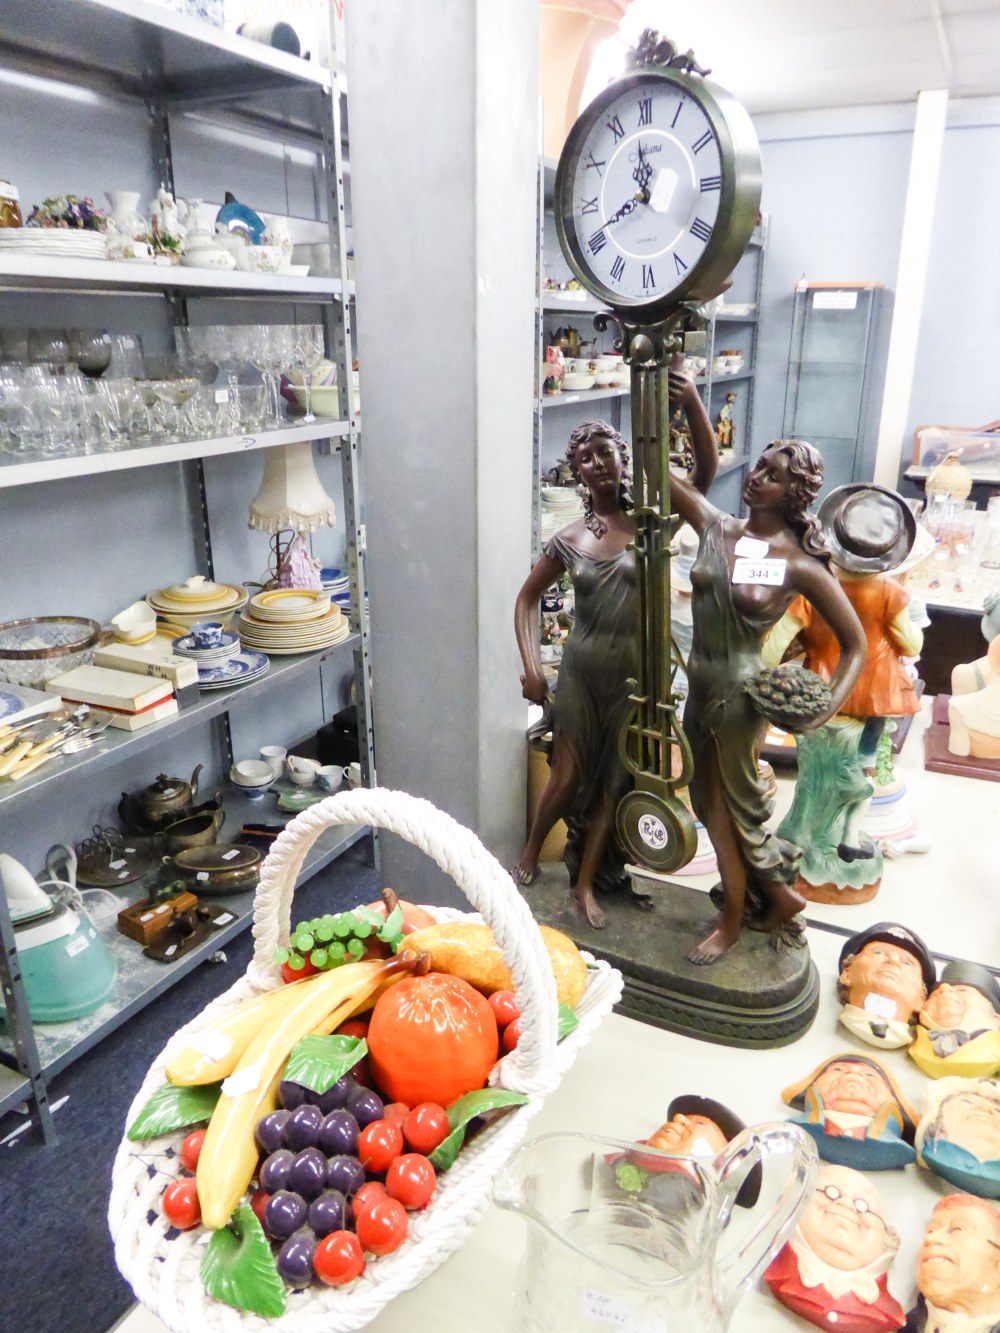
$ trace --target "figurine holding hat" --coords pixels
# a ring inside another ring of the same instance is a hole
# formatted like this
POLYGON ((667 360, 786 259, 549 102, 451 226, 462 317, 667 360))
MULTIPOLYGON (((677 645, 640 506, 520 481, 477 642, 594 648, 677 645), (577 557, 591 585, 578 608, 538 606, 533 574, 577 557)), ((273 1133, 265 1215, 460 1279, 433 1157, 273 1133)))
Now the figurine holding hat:
POLYGON ((903 1167, 916 1159, 912 1146, 917 1116, 887 1068, 875 1057, 849 1052, 835 1055, 822 1062, 805 1078, 783 1090, 782 1101, 805 1114, 791 1119, 812 1137, 822 1160, 862 1171, 888 1170, 903 1167))
MULTIPOLYGON (((879 890, 883 854, 860 830, 873 791, 876 754, 887 719, 917 712, 920 703, 900 658, 919 654, 923 634, 912 623, 907 609, 910 595, 888 572, 903 563, 914 543, 917 525, 910 509, 894 491, 869 483, 854 483, 834 489, 822 502, 818 514, 832 557, 835 574, 864 628, 867 650, 864 666, 836 718, 798 743, 799 777, 795 801, 778 833, 803 847, 798 889, 805 897, 818 901, 852 904, 868 900, 879 890)), ((796 635, 801 635, 805 648, 804 666, 829 681, 839 661, 839 646, 829 628, 808 601, 800 597, 793 602, 769 644, 769 660, 778 660, 796 635)))
POLYGON ((839 1019, 845 1028, 861 1040, 885 1049, 900 1048, 912 1042, 919 1012, 935 986, 936 972, 930 953, 921 938, 904 926, 889 922, 880 922, 857 933, 846 940, 840 952, 837 994, 843 1006, 839 1019))
POLYGON ((918 1125, 915 1141, 918 1163, 958 1188, 985 1198, 1000 1199, 1000 1086, 994 1080, 948 1077, 928 1086, 923 1115, 918 1125))
POLYGON ((920 1010, 919 1025, 910 1054, 924 1073, 934 1079, 951 1075, 967 1078, 990 1078, 1000 1072, 1000 983, 987 967, 972 962, 952 961, 945 966, 938 984, 931 992, 920 1010))

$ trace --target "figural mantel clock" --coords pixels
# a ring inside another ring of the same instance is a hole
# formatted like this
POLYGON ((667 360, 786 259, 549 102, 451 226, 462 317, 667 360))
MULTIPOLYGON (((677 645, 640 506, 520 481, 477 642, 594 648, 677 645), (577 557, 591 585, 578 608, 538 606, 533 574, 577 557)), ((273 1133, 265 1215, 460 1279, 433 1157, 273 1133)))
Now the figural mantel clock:
POLYGON ((634 70, 608 87, 583 110, 569 134, 559 160, 555 189, 556 223, 563 252, 576 277, 597 298, 630 320, 652 323, 681 302, 705 302, 724 289, 753 232, 760 202, 761 172, 759 145, 747 111, 728 92, 706 80, 690 53, 678 56, 673 45, 647 30, 633 56, 634 70))
POLYGON ((616 807, 617 835, 634 861, 663 874, 675 871, 692 859, 697 843, 692 815, 676 793, 691 780, 691 753, 678 720, 674 678, 677 663, 670 630, 670 539, 673 525, 669 494, 669 357, 682 346, 679 334, 704 319, 699 307, 725 289, 756 225, 761 189, 761 160, 756 135, 746 110, 724 90, 708 82, 690 51, 680 56, 673 44, 647 29, 632 56, 632 71, 600 93, 580 114, 560 155, 555 184, 556 224, 564 256, 583 286, 611 309, 594 320, 600 330, 615 325, 618 345, 630 366, 636 563, 640 614, 637 679, 628 682, 630 712, 618 739, 621 757, 634 782, 616 807))

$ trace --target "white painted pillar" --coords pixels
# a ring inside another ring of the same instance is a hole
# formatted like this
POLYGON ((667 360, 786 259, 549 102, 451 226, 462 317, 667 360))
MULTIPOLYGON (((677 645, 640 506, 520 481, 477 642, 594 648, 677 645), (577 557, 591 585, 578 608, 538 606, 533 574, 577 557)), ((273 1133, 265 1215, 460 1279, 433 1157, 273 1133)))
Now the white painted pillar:
MULTIPOLYGON (((352 5, 347 19, 350 183, 358 298, 357 331, 362 388, 361 437, 365 484, 371 614, 374 735, 379 783, 425 797, 473 829, 505 863, 518 855, 525 836, 525 708, 512 620, 515 596, 530 567, 538 85, 538 0, 437 0, 429 6, 402 0, 352 5)), ((409 898, 446 885, 423 856, 388 838, 383 843, 384 880, 409 898)))
POLYGON ((934 221, 941 154, 948 107, 947 89, 920 92, 918 99, 901 241, 874 474, 875 482, 895 489, 897 484, 909 409, 934 221))

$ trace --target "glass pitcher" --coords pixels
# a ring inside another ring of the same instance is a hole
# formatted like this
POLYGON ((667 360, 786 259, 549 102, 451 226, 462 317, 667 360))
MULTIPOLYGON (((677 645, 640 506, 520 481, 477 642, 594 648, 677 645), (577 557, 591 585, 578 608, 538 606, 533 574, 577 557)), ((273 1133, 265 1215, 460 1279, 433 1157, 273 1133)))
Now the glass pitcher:
POLYGON ((752 1127, 739 1134, 717 1160, 674 1157, 639 1145, 568 1133, 555 1133, 532 1139, 515 1152, 493 1184, 496 1205, 518 1213, 534 1224, 518 1279, 511 1328, 528 1333, 671 1333, 724 1333, 739 1299, 783 1245, 812 1190, 818 1158, 812 1141, 793 1124, 777 1123, 752 1127), (733 1216, 737 1195, 743 1207, 733 1216))

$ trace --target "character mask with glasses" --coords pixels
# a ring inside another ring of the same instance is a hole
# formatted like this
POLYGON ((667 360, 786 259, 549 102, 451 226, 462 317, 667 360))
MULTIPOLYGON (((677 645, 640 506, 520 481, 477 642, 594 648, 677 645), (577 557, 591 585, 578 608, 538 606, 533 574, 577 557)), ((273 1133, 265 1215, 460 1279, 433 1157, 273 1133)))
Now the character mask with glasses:
POLYGON ((923 1116, 917 1130, 916 1143, 918 1162, 957 1187, 986 1198, 1000 1199, 1000 1088, 996 1081, 946 1078, 928 1088, 923 1116))
POLYGON ((775 1297, 796 1313, 820 1327, 835 1328, 842 1333, 887 1333, 902 1326, 905 1312, 888 1291, 887 1274, 900 1243, 897 1233, 886 1223, 879 1194, 869 1178, 845 1166, 824 1165, 818 1175, 815 1190, 791 1238, 763 1275, 775 1297))
POLYGON ((985 1201, 967 1194, 953 1194, 941 1200, 933 1211, 917 1256, 918 1303, 906 1318, 905 1333, 1000 1333, 1000 1211, 985 1201))

